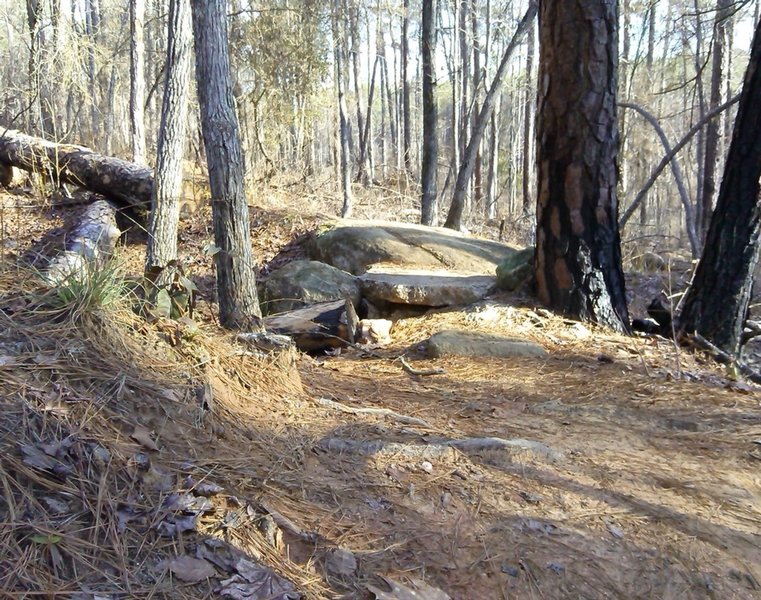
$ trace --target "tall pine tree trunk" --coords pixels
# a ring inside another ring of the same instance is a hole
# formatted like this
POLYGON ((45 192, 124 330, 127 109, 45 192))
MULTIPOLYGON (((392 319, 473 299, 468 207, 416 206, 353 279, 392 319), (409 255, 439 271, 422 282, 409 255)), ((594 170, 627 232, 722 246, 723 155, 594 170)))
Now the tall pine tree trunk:
POLYGON ((146 164, 145 116, 144 106, 145 98, 145 51, 144 34, 145 0, 130 0, 130 101, 129 105, 132 161, 141 164, 146 164))
POLYGON ((573 317, 596 322, 620 331, 628 331, 629 325, 618 228, 617 179, 618 126, 617 121, 618 49, 616 0, 540 0, 540 82, 537 133, 538 194, 535 275, 539 298, 547 305, 573 317))
MULTIPOLYGON (((698 225, 698 233, 702 242, 708 229, 713 208, 716 188, 716 169, 720 144, 720 134, 722 130, 721 117, 708 122, 705 135, 705 154, 704 159, 701 219, 698 225)), ((725 45, 727 34, 726 24, 733 6, 733 0, 717 0, 714 27, 712 49, 712 63, 709 104, 708 109, 712 110, 722 104, 723 89, 723 70, 725 59, 725 45)))
POLYGON ((226 2, 222 0, 208 0, 204 2, 192 2, 193 31, 195 43, 197 86, 210 183, 216 251, 215 256, 220 322, 224 327, 261 330, 261 315, 256 289, 254 260, 251 245, 248 208, 244 191, 244 161, 241 147, 238 120, 235 112, 228 49, 228 37, 226 17, 226 2))
POLYGON ((334 72, 336 91, 338 98, 338 146, 339 170, 343 200, 341 216, 347 218, 351 217, 353 202, 351 186, 350 159, 349 137, 350 137, 347 113, 347 107, 345 95, 345 82, 343 72, 343 57, 340 44, 341 36, 340 25, 341 21, 340 10, 340 0, 335 0, 332 13, 332 30, 334 42, 334 72))
POLYGON ((403 0, 403 6, 401 50, 402 101, 403 139, 403 158, 404 166, 408 173, 412 173, 411 142, 411 127, 409 71, 409 37, 408 33, 409 25, 409 0, 403 0))
POLYGON ((529 217, 535 207, 532 184, 534 169, 533 153, 534 145, 534 109, 536 100, 533 91, 533 72, 535 52, 535 31, 533 23, 527 34, 527 47, 525 80, 526 96, 524 110, 523 131, 522 176, 522 211, 524 217, 529 217))

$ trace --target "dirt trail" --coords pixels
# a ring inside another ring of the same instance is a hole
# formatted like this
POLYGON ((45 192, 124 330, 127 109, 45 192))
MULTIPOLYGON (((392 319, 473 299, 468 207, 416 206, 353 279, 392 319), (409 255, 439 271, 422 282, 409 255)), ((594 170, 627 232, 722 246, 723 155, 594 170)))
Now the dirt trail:
POLYGON ((367 560, 374 570, 410 570, 445 589, 455 598, 761 598, 761 555, 759 548, 761 493, 758 453, 752 454, 761 426, 758 395, 724 389, 716 383, 671 381, 662 374, 646 373, 639 356, 615 357, 611 363, 598 361, 600 350, 623 353, 637 342, 622 339, 605 345, 591 339, 586 351, 550 349, 550 358, 501 360, 446 359, 434 363, 445 368, 447 375, 415 379, 390 364, 351 355, 308 370, 303 376, 313 394, 327 396, 351 406, 382 406, 426 420, 432 430, 417 430, 374 419, 349 417, 330 434, 424 445, 431 437, 495 437, 538 441, 563 456, 552 460, 539 451, 460 453, 424 466, 419 458, 382 455, 357 462, 356 457, 324 457, 311 463, 330 489, 340 490, 333 509, 353 518, 344 534, 370 545, 367 560))

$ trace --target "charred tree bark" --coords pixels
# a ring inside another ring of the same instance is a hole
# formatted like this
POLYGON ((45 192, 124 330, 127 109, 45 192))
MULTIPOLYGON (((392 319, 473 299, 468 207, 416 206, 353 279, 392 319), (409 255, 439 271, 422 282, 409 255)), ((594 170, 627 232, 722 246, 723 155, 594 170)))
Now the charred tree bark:
POLYGON ((261 330, 261 316, 255 281, 255 267, 251 246, 248 208, 244 191, 244 163, 237 116, 235 112, 228 49, 228 37, 226 15, 226 2, 222 0, 210 0, 204 3, 191 2, 196 56, 196 73, 203 134, 209 172, 216 251, 215 256, 220 322, 224 327, 261 330))
POLYGON ((707 235, 704 253, 698 265, 692 284, 687 293, 680 319, 680 328, 688 333, 696 332, 733 357, 740 354, 743 329, 751 297, 754 271, 758 262, 761 236, 761 211, 759 194, 761 190, 761 114, 756 105, 757 99, 761 94, 761 23, 755 33, 733 133, 717 203, 707 235))
POLYGON ((31 172, 44 173, 55 184, 63 182, 79 186, 127 205, 138 207, 146 207, 150 205, 153 182, 152 169, 117 158, 97 154, 85 147, 65 144, 58 144, 10 130, 0 133, 0 163, 12 166, 31 172))
POLYGON ((537 129, 538 153, 537 247, 535 268, 538 296, 549 306, 574 317, 599 323, 623 332, 629 331, 629 323, 617 221, 618 206, 616 197, 618 136, 617 119, 617 70, 618 64, 617 9, 615 0, 576 0, 564 2, 540 0, 540 83, 537 129))
POLYGON ((434 61, 435 53, 435 9, 434 0, 423 0, 422 13, 422 34, 421 43, 423 82, 423 131, 421 177, 422 192, 421 211, 421 221, 423 225, 436 226, 438 222, 437 163, 438 151, 437 128, 436 78, 434 61))

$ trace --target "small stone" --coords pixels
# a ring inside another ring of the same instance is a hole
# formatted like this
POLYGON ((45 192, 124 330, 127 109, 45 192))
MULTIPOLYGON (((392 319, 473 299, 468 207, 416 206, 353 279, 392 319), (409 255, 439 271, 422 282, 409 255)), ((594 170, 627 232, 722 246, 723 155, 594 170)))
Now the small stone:
POLYGON ((558 575, 560 575, 565 571, 565 567, 562 565, 556 562, 551 562, 547 564, 548 568, 558 575))
POLYGON ((503 561, 500 568, 501 572, 505 573, 513 577, 518 577, 520 570, 519 568, 513 565, 503 561))
POLYGON ((532 493, 524 491, 521 491, 519 494, 525 501, 534 504, 539 504, 543 500, 543 496, 539 494, 532 493))
POLYGON ((433 466, 430 462, 426 461, 424 461, 420 464, 420 468, 424 471, 429 474, 433 472, 433 466))
POLYGON ((451 503, 452 498, 452 494, 448 492, 444 492, 441 497, 441 502, 442 508, 448 508, 451 503))

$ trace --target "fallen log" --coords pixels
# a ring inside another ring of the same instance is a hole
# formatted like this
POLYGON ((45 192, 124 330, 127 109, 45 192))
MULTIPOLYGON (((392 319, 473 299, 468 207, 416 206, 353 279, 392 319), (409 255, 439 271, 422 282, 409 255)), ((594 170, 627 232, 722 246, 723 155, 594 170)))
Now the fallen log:
POLYGON ((14 130, 4 130, 0 128, 0 163, 5 167, 15 167, 33 173, 39 173, 55 184, 68 183, 79 186, 132 207, 150 207, 153 173, 151 169, 122 159, 102 155, 82 146, 55 143, 44 139, 30 136, 14 130))
POLYGON ((121 233, 116 224, 116 207, 105 199, 98 199, 87 207, 75 225, 67 235, 63 251, 51 260, 45 273, 45 278, 51 285, 58 286, 74 281, 82 281, 94 271, 103 267, 110 258, 121 233))

